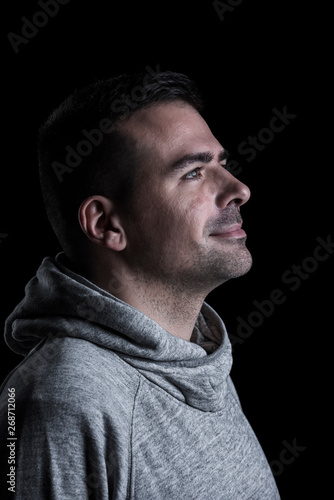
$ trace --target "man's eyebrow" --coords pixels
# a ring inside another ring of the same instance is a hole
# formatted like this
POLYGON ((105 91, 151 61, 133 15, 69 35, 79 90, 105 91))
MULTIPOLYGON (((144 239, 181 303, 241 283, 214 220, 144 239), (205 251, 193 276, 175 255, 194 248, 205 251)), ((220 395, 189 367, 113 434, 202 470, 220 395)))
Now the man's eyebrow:
MULTIPOLYGON (((188 167, 192 164, 200 162, 203 163, 207 163, 211 162, 214 158, 214 154, 210 152, 200 152, 198 153, 188 154, 179 159, 171 164, 169 168, 169 172, 174 172, 182 170, 188 167)), ((227 150, 222 150, 218 155, 218 162, 221 162, 225 160, 230 156, 227 150)))

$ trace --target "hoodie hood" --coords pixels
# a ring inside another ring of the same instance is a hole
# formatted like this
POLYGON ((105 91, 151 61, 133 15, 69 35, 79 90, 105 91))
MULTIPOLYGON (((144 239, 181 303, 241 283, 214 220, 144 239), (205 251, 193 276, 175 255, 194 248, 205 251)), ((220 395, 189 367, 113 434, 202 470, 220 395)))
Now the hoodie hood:
POLYGON ((139 310, 124 302, 67 268, 64 253, 59 253, 55 259, 48 257, 44 259, 35 276, 30 280, 25 289, 25 296, 6 320, 5 329, 5 342, 15 352, 25 356, 45 338, 56 337, 72 337, 86 340, 114 352, 152 382, 178 399, 196 408, 206 411, 217 411, 223 407, 227 384, 232 364, 231 345, 223 322, 210 306, 204 302, 196 323, 190 342, 172 335, 139 310))

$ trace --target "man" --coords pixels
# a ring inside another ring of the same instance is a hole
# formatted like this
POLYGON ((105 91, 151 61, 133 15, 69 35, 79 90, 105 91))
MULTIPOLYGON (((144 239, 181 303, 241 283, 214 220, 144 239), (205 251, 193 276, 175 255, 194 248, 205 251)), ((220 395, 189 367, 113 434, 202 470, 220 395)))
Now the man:
POLYGON ((249 189, 229 173, 226 167, 226 152, 213 135, 201 115, 201 100, 196 86, 184 75, 168 72, 149 77, 141 75, 123 76, 101 81, 75 92, 53 113, 41 129, 39 137, 40 179, 48 216, 64 252, 43 261, 34 278, 27 284, 25 297, 6 321, 5 338, 10 348, 26 358, 2 384, 2 450, 10 442, 16 459, 10 472, 8 462, 1 468, 11 473, 17 499, 176 500, 277 500, 279 495, 266 458, 244 414, 229 374, 232 362, 231 347, 224 325, 216 313, 203 301, 210 291, 228 280, 246 273, 252 265, 239 208, 250 198, 249 189), (7 442, 7 395, 15 395, 15 436, 7 442))

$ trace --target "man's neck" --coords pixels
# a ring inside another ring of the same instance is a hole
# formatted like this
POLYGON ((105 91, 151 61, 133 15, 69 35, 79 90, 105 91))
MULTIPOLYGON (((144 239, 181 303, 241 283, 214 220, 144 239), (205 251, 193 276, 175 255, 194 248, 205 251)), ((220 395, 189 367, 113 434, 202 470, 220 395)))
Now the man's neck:
POLYGON ((114 271, 110 273, 94 273, 94 276, 85 276, 98 286, 103 289, 142 312, 166 330, 173 335, 188 341, 190 340, 195 324, 204 300, 205 295, 192 292, 188 290, 183 290, 181 286, 175 286, 164 284, 129 274, 125 271, 119 272, 114 271))
POLYGON ((128 303, 145 314, 166 330, 173 335, 188 341, 190 340, 196 321, 203 303, 203 299, 196 298, 189 293, 183 293, 179 290, 174 290, 163 287, 155 287, 151 285, 147 290, 141 287, 137 290, 133 289, 131 293, 118 297, 123 301, 128 303))

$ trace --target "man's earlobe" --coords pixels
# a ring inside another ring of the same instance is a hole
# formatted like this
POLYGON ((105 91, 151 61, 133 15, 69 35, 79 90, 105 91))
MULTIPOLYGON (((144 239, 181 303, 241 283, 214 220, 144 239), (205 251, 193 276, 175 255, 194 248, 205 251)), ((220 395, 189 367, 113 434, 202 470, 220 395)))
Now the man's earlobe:
POLYGON ((116 211, 114 203, 108 198, 98 195, 93 195, 84 200, 81 205, 78 212, 78 217, 81 228, 89 239, 95 244, 109 248, 116 251, 122 251, 126 246, 126 239, 120 215, 116 211))

